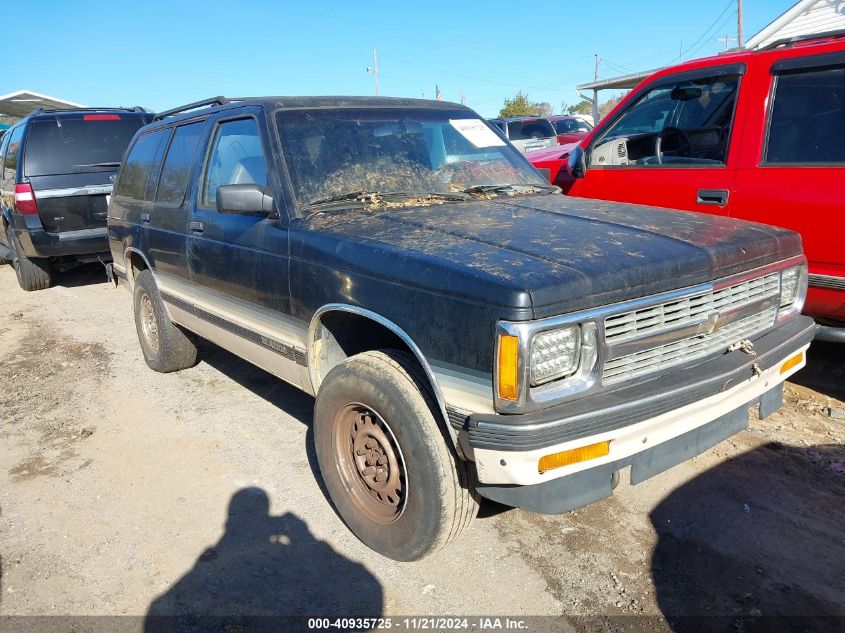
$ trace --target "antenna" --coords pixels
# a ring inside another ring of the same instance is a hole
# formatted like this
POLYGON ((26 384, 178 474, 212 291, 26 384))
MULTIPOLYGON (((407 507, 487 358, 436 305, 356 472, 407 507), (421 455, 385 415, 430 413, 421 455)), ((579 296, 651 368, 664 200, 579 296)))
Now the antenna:
POLYGON ((378 80, 379 70, 377 58, 377 52, 375 48, 373 50, 373 67, 368 66, 365 71, 373 74, 374 80, 374 93, 377 97, 379 94, 378 80))

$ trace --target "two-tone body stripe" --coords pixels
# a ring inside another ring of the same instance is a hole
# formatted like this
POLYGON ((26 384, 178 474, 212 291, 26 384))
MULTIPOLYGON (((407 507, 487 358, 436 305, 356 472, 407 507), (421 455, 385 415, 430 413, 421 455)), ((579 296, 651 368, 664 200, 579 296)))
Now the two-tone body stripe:
POLYGON ((273 351, 301 366, 306 366, 306 357, 305 350, 287 344, 273 337, 259 333, 251 329, 206 310, 188 301, 166 291, 161 291, 162 300, 198 318, 202 319, 235 335, 273 351))
POLYGON ((840 290, 845 290, 845 277, 816 274, 809 274, 808 281, 809 286, 813 287, 840 290))

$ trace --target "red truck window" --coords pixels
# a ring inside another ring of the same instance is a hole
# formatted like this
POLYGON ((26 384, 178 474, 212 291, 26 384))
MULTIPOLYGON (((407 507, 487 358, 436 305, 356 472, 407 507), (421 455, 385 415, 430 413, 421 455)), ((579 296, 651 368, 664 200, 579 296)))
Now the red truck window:
POLYGON ((591 165, 599 167, 608 165, 634 167, 670 165, 721 165, 725 163, 739 85, 739 76, 731 75, 662 84, 645 93, 603 134, 593 144, 591 165), (612 153, 601 148, 608 144, 612 145, 612 153))
POLYGON ((776 76, 773 103, 769 123, 764 164, 820 165, 845 163, 845 70, 845 66, 786 73, 776 76))

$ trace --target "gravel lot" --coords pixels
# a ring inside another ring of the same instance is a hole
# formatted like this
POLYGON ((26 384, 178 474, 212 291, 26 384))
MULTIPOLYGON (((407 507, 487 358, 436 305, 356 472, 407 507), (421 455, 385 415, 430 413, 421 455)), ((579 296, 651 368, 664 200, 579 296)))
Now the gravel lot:
MULTIPOLYGON (((565 516, 543 516, 486 503, 470 532, 452 548, 415 564, 394 563, 368 550, 348 532, 323 495, 309 428, 313 400, 211 344, 203 344, 199 366, 176 374, 158 375, 144 365, 134 330, 129 292, 106 285, 101 266, 87 267, 58 276, 56 287, 33 294, 19 290, 11 267, 0 268, 0 368, 4 377, 0 406, 0 615, 131 615, 200 613, 218 615, 546 615, 557 619, 531 622, 556 630, 689 630, 688 615, 730 616, 707 622, 708 630, 772 630, 770 624, 736 618, 765 615, 839 616, 840 620, 813 620, 811 629, 838 631, 845 619, 845 420, 828 416, 828 406, 845 409, 845 349, 816 343, 810 350, 810 364, 787 388, 784 409, 699 457, 633 488, 623 481, 613 497, 565 516)), ((143 631, 143 616, 124 620, 143 631)))

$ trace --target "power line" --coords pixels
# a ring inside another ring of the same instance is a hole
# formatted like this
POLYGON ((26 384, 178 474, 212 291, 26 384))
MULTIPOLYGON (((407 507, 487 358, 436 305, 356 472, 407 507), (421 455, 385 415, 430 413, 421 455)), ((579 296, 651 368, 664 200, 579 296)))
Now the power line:
POLYGON ((734 0, 729 0, 728 4, 714 21, 696 41, 692 43, 688 49, 682 53, 681 57, 688 57, 691 51, 703 41, 705 45, 708 43, 711 35, 711 31, 718 30, 717 24, 734 5, 734 0))
MULTIPOLYGON (((717 26, 716 24, 712 34, 713 36, 720 31, 734 16, 733 13, 725 15, 723 14, 724 18, 722 20, 717 26)), ((684 55, 688 58, 692 57, 700 51, 706 46, 711 43, 711 39, 707 39, 699 45, 696 49, 691 51, 688 49, 684 55)))
POLYGON ((404 64, 437 73, 456 77, 475 82, 497 85, 521 89, 530 89, 548 91, 569 91, 572 89, 558 88, 553 88, 521 84, 515 84, 465 75, 408 61, 382 52, 382 57, 386 57, 404 64))

